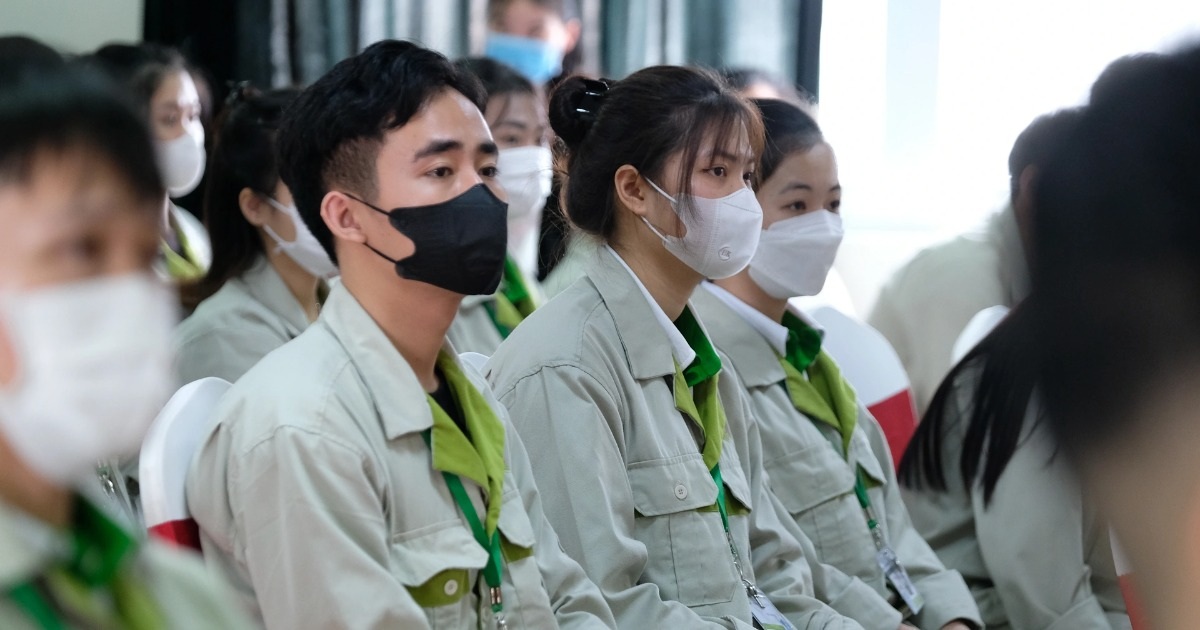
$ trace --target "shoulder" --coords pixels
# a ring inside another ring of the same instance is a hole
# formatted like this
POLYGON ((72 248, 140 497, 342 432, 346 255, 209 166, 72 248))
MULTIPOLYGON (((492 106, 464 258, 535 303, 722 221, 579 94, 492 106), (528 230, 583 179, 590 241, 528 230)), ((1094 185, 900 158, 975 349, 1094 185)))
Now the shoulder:
POLYGON ((534 312, 504 341, 488 363, 487 374, 499 395, 518 380, 542 370, 566 367, 592 373, 594 364, 608 363, 619 356, 621 364, 625 364, 624 351, 613 317, 595 287, 586 277, 534 312))
POLYGON ((341 423, 330 421, 346 414, 358 414, 373 408, 367 388, 354 369, 351 359, 339 342, 322 324, 312 326, 298 337, 268 354, 235 383, 219 405, 216 416, 221 429, 241 434, 248 446, 284 427, 321 431, 345 430, 341 423))

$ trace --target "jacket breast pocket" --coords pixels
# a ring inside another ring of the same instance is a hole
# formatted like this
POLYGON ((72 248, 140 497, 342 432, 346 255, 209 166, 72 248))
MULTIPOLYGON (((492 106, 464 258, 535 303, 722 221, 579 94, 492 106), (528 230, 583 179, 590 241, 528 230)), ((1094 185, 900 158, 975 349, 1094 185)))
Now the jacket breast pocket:
POLYGON ((827 562, 826 553, 847 543, 852 527, 866 525, 850 521, 852 516, 858 516, 858 504, 854 494, 855 477, 849 466, 828 443, 813 443, 799 450, 765 463, 771 488, 797 523, 813 542, 822 559, 827 562), (853 502, 852 509, 847 502, 853 502))
POLYGON ((475 598, 472 593, 475 579, 487 560, 487 554, 463 523, 456 521, 444 521, 423 528, 395 535, 392 542, 392 572, 405 587, 418 605, 425 609, 433 627, 465 627, 472 624, 475 598))
POLYGON ((641 582, 655 583, 664 597, 691 606, 725 603, 732 600, 739 586, 719 513, 707 509, 716 504, 717 488, 699 454, 689 454, 666 459, 630 464, 627 470, 636 510, 636 534, 646 547, 649 557, 641 582))

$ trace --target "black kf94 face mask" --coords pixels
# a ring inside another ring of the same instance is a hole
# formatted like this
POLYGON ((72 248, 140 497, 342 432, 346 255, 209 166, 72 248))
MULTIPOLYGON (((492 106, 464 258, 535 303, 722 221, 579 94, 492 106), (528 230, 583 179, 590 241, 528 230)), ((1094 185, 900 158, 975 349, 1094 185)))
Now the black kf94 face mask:
POLYGON ((477 184, 459 196, 438 204, 384 210, 348 193, 344 194, 387 216, 392 227, 412 240, 415 247, 414 255, 401 260, 395 260, 367 243, 368 248, 395 265, 396 273, 403 278, 427 283, 462 295, 490 295, 496 291, 501 280, 507 245, 507 204, 494 195, 485 184, 477 184))

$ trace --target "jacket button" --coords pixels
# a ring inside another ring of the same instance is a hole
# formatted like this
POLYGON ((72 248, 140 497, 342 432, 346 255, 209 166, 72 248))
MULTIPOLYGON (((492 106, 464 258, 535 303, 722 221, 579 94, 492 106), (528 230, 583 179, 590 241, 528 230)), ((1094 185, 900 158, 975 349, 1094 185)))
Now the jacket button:
POLYGON ((677 499, 682 500, 686 499, 688 495, 688 491, 686 486, 681 483, 677 483, 674 488, 674 492, 677 499))
POLYGON ((453 596, 458 593, 459 585, 456 579, 450 579, 445 583, 444 588, 444 592, 446 596, 453 596))

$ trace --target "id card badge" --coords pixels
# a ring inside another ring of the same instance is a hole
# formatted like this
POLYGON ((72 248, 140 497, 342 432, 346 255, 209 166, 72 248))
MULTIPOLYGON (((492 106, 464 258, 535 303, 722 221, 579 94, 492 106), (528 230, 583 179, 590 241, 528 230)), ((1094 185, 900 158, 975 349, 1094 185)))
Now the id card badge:
POLYGON ((877 551, 877 561, 889 582, 903 601, 912 615, 918 614, 923 608, 925 602, 923 597, 915 586, 890 546, 885 545, 877 551))
POLYGON ((755 628, 763 630, 795 630, 794 626, 780 613, 768 597, 755 587, 750 587, 754 589, 749 598, 749 603, 755 628))

